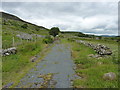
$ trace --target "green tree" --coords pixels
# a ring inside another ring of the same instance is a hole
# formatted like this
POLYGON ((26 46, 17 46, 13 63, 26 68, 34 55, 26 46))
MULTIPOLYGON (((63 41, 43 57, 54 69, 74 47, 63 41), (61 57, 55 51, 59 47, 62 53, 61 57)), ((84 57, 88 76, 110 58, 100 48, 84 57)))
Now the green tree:
POLYGON ((55 36, 59 34, 60 31, 58 27, 54 27, 50 29, 49 34, 55 37, 55 36))
POLYGON ((102 38, 102 36, 98 36, 99 40, 103 39, 102 38))

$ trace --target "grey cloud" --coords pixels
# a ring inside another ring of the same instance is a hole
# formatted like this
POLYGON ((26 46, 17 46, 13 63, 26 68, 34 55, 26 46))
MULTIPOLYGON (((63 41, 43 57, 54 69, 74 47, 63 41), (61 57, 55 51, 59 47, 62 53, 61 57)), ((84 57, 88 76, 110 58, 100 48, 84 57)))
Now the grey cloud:
POLYGON ((4 2, 3 5, 3 10, 12 14, 14 14, 22 18, 23 19, 39 25, 42 25, 48 28, 50 28, 54 26, 58 26, 62 30, 81 31, 87 33, 85 32, 90 32, 96 34, 103 33, 107 33, 109 34, 114 32, 115 34, 117 29, 117 13, 118 15, 117 8, 118 10, 117 1, 116 3, 104 2, 66 2, 4 2))
POLYGON ((65 30, 69 28, 70 26, 69 25, 61 24, 56 24, 52 26, 57 27, 58 27, 62 30, 65 30))

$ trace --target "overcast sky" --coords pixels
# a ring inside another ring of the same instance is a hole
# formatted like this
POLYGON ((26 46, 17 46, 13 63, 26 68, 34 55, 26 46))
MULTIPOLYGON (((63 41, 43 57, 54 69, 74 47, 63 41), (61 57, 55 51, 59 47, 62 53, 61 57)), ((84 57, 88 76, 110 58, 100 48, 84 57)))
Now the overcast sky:
POLYGON ((85 33, 95 34, 97 35, 101 34, 106 35, 118 35, 118 3, 116 2, 35 2, 5 2, 3 3, 2 4, 2 10, 9 13, 13 14, 21 18, 22 19, 38 25, 43 26, 47 28, 55 27, 59 27, 61 31, 79 31, 85 33))

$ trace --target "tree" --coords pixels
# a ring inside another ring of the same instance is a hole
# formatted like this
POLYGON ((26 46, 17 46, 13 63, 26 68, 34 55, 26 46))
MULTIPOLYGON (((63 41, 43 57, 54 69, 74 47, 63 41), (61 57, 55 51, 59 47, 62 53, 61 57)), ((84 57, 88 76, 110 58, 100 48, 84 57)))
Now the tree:
POLYGON ((98 36, 99 40, 103 39, 102 38, 102 36, 98 36))
POLYGON ((60 31, 58 27, 54 27, 50 29, 49 34, 55 37, 55 36, 59 34, 60 31))

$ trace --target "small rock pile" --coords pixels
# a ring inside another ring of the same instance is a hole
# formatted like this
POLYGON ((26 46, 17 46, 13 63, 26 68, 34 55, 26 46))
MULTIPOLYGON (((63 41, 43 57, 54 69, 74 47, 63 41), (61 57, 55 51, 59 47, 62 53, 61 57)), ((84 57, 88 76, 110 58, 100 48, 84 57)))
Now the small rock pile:
POLYGON ((2 52, 2 56, 8 56, 14 54, 18 53, 17 52, 17 51, 16 47, 11 47, 13 48, 3 49, 2 52))
POLYGON ((109 47, 108 47, 104 45, 99 44, 95 45, 81 40, 76 40, 77 43, 81 43, 89 47, 90 47, 95 50, 95 53, 96 51, 99 55, 103 56, 104 55, 111 55, 112 53, 112 52, 109 47))

